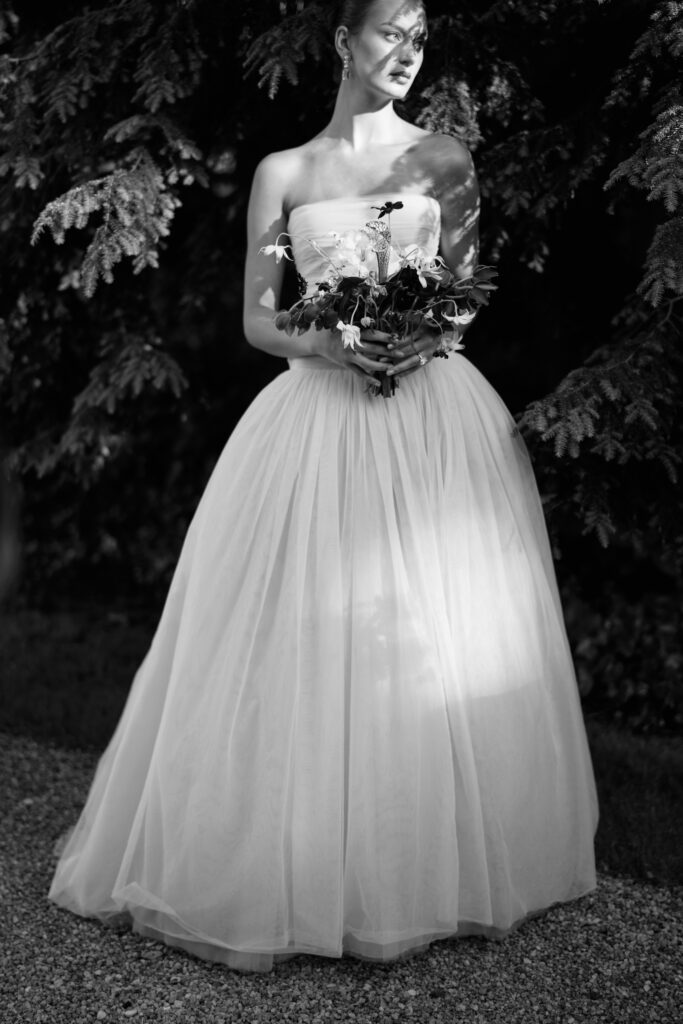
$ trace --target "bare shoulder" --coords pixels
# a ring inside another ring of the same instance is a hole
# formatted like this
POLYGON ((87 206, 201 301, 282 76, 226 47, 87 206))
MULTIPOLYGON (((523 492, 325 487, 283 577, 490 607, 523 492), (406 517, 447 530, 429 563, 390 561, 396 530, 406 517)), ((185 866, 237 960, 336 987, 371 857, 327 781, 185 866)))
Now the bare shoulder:
POLYGON ((412 134, 412 143, 407 154, 407 163, 410 167, 415 179, 419 178, 424 184, 425 188, 430 191, 443 203, 457 192, 462 196, 466 194, 471 198, 478 193, 477 177, 471 153, 467 146, 457 137, 420 128, 414 125, 405 125, 412 134))
POLYGON ((428 133, 428 137, 423 140, 421 148, 424 158, 428 163, 436 185, 450 183, 456 178, 463 184, 468 179, 476 183, 476 175, 473 158, 469 149, 461 140, 453 136, 437 133, 428 133))
POLYGON ((280 190, 286 189, 288 182, 296 177, 297 172, 301 166, 302 160, 300 153, 302 146, 290 149, 272 152, 263 157, 257 165, 254 175, 254 183, 269 191, 276 187, 280 190))
POLYGON ((288 211, 293 190, 302 179, 312 159, 315 147, 314 140, 303 145, 284 150, 275 151, 263 157, 257 166, 254 176, 254 184, 272 196, 277 196, 281 202, 284 211, 288 211))

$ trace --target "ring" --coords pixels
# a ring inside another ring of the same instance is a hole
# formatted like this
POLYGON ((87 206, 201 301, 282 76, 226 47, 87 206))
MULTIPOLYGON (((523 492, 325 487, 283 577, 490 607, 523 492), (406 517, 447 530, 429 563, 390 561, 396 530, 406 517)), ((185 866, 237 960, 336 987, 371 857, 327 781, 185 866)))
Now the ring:
POLYGON ((428 361, 424 355, 424 354, 420 353, 418 357, 419 363, 420 366, 424 366, 428 361))

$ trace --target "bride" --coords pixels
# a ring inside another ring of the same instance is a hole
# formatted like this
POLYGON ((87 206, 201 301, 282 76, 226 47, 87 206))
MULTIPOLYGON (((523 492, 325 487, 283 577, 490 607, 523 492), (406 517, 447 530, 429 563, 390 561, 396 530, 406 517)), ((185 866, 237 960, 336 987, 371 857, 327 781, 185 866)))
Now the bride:
POLYGON ((115 732, 100 758, 83 811, 61 840, 48 899, 76 914, 131 924, 135 932, 240 970, 270 970, 275 962, 302 953, 387 960, 422 951, 434 940, 474 933, 497 939, 554 904, 581 896, 596 887, 593 841, 598 815, 594 779, 540 499, 527 450, 503 401, 461 352, 434 361, 438 339, 429 333, 391 348, 388 335, 366 331, 362 348, 344 348, 336 330, 289 337, 275 328, 283 265, 258 251, 288 230, 299 272, 312 289, 321 277, 331 233, 362 227, 388 198, 404 204, 392 214, 392 234, 399 245, 419 244, 464 276, 477 264, 479 204, 475 172, 468 149, 455 139, 429 133, 400 119, 392 104, 405 96, 420 68, 427 31, 424 7, 414 0, 347 0, 336 18, 334 39, 344 72, 330 124, 306 145, 266 157, 255 172, 249 212, 243 328, 251 345, 288 360, 288 367, 257 395, 226 443, 189 526, 155 635, 135 678, 115 732), (365 384, 378 371, 391 371, 401 382, 392 398, 371 397, 365 384))

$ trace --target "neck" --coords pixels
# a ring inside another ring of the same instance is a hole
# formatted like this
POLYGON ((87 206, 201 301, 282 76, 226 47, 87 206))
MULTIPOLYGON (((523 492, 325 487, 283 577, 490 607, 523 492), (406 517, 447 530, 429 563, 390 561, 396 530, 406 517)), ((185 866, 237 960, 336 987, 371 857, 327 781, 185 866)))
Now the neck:
POLYGON ((395 141, 396 129, 401 120, 393 109, 393 100, 372 96, 350 81, 342 81, 338 92, 332 117, 323 134, 344 142, 354 151, 360 151, 374 145, 395 141))

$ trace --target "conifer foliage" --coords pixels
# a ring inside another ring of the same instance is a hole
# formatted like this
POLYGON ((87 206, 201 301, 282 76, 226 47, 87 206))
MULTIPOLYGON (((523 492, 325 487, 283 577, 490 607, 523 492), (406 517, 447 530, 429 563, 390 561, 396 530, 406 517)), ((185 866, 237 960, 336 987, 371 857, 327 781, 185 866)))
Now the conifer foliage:
MULTIPOLYGON (((622 310, 613 317, 613 336, 591 354, 585 365, 571 372, 550 395, 529 405, 519 423, 536 444, 551 444, 555 457, 576 459, 585 454, 574 473, 566 475, 561 499, 574 507, 588 530, 594 530, 604 546, 616 532, 641 548, 646 538, 661 553, 663 564, 674 564, 678 573, 683 573, 681 534, 677 526, 672 533, 668 509, 680 508, 677 488, 681 458, 681 301, 683 294, 683 106, 680 99, 680 76, 676 74, 683 52, 683 3, 663 3, 653 13, 648 27, 635 44, 626 67, 618 69, 602 108, 608 113, 629 107, 641 110, 645 125, 639 132, 633 149, 608 175, 602 187, 607 190, 623 179, 633 188, 642 190, 659 217, 643 260, 643 276, 622 310), (615 475, 606 464, 615 462, 621 470, 615 475), (627 502, 623 502, 628 481, 631 485, 627 502)), ((550 473, 547 447, 543 464, 550 473)))

